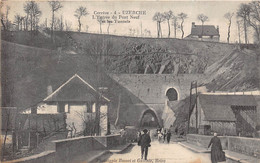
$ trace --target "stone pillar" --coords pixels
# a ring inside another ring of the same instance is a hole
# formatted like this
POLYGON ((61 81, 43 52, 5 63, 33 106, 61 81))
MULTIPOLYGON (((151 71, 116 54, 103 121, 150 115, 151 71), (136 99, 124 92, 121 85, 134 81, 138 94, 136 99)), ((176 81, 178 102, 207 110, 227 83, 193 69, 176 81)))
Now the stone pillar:
POLYGON ((37 106, 33 106, 31 109, 31 114, 37 114, 37 106))
POLYGON ((57 102, 57 109, 58 113, 64 113, 65 111, 65 103, 61 102, 57 102))

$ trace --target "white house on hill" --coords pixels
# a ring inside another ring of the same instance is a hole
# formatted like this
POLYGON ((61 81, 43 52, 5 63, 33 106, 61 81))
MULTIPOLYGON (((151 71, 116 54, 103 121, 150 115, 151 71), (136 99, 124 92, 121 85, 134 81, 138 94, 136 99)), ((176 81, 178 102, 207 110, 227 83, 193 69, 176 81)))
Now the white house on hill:
POLYGON ((219 42, 220 35, 219 32, 219 27, 215 28, 215 26, 213 25, 195 25, 195 22, 192 22, 191 34, 184 38, 186 39, 195 40, 208 41, 219 42))

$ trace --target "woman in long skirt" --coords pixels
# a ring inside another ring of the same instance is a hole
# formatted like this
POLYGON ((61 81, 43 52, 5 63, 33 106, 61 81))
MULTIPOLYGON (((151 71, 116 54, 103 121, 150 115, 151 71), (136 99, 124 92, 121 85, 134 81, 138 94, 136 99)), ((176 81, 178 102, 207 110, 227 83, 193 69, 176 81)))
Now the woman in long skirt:
POLYGON ((222 152, 222 147, 220 139, 217 137, 217 133, 214 133, 214 137, 210 140, 210 142, 208 146, 208 149, 211 145, 211 159, 212 163, 216 163, 218 162, 225 161, 225 155, 223 151, 222 152))

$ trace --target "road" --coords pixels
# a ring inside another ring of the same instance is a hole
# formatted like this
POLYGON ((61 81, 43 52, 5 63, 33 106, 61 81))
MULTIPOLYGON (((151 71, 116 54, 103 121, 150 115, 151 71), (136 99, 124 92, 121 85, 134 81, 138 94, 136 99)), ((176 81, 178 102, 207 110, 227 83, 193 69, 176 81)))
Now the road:
POLYGON ((183 147, 175 142, 172 142, 169 144, 160 143, 156 141, 155 141, 151 143, 151 147, 149 148, 148 159, 147 161, 139 159, 141 158, 141 156, 140 147, 136 145, 131 148, 123 153, 121 154, 114 154, 110 156, 101 162, 110 163, 128 163, 133 162, 138 163, 138 162, 159 163, 210 163, 210 154, 208 153, 196 153, 189 150, 183 147))

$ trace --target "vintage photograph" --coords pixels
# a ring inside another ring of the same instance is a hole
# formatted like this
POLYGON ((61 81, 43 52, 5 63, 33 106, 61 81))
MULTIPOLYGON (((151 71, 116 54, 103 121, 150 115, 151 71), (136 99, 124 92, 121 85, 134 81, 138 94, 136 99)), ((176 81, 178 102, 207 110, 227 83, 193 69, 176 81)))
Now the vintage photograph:
POLYGON ((1 122, 0 156, 3 163, 215 163, 219 162, 234 163, 260 163, 260 0, 227 1, 184 0, 180 1, 140 0, 142 1, 104 0, 93 1, 85 0, 62 0, 58 1, 46 0, 2 0, 0 4, 1 28, 1 96, 0 100, 1 122))

